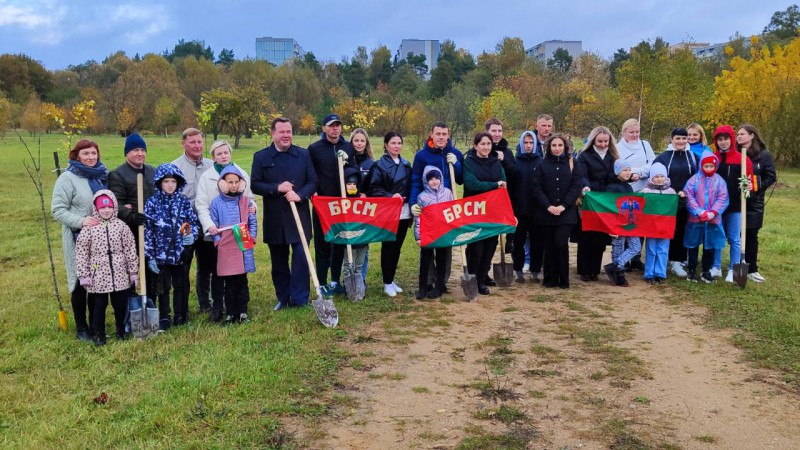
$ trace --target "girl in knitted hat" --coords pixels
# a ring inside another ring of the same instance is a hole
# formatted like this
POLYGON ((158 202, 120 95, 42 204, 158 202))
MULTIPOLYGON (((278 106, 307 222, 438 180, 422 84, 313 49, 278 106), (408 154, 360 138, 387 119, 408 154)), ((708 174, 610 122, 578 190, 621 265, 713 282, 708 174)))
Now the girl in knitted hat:
POLYGON ((118 206, 114 194, 109 190, 104 189, 96 192, 93 199, 94 215, 99 221, 99 225, 82 228, 76 243, 76 272, 80 285, 87 290, 92 311, 91 318, 94 344, 98 346, 106 344, 105 324, 105 314, 110 296, 115 318, 116 334, 119 339, 125 339, 125 318, 130 287, 136 284, 138 272, 138 260, 134 237, 128 226, 121 220, 117 218, 118 206))
POLYGON ((687 280, 697 282, 696 270, 698 262, 699 246, 703 245, 702 267, 701 280, 706 283, 710 283, 714 280, 710 272, 713 262, 714 250, 724 248, 726 241, 721 216, 728 206, 728 191, 725 180, 716 172, 719 164, 717 157, 709 151, 704 151, 700 163, 701 170, 691 177, 687 182, 684 188, 688 218, 683 242, 688 251, 687 280))
MULTIPOLYGON (((664 238, 653 238, 647 237, 645 245, 645 250, 646 256, 644 276, 645 281, 651 284, 660 284, 666 280, 667 272, 667 264, 669 252, 670 239, 664 238)), ((660 163, 654 163, 650 169, 650 176, 645 187, 642 191, 643 193, 658 194, 667 194, 676 195, 675 190, 670 185, 666 167, 660 163)))

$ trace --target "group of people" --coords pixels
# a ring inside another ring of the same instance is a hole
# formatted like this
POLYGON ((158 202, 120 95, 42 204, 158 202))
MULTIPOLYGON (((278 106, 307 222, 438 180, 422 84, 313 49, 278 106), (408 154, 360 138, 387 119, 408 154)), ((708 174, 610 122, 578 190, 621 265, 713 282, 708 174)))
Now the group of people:
MULTIPOLYGON (((511 253, 517 282, 540 281, 546 287, 570 287, 568 241, 578 242, 577 268, 581 281, 594 282, 604 270, 614 284, 626 286, 625 270, 644 270, 644 278, 653 283, 664 281, 668 267, 677 275, 696 281, 699 245, 704 245, 701 279, 708 282, 721 275, 721 252, 726 240, 731 246, 730 267, 739 261, 740 187, 748 188, 746 256, 752 281, 763 282, 757 266, 758 232, 762 225, 766 190, 777 180, 774 164, 756 128, 720 126, 714 134, 712 151, 699 124, 673 130, 667 150, 656 157, 649 143, 640 139, 640 124, 633 118, 625 122, 618 142, 607 127, 593 128, 583 151, 576 155, 569 135, 553 132, 553 118, 545 113, 537 118, 535 130, 522 132, 515 150, 508 146, 500 119, 490 118, 464 154, 452 144, 447 124, 434 122, 424 146, 415 153, 412 163, 402 156, 403 136, 396 131, 384 135, 384 153, 378 158, 373 152, 367 131, 358 127, 345 140, 340 117, 331 113, 322 120, 322 137, 305 149, 294 144, 292 122, 280 116, 271 122, 272 144, 255 153, 250 174, 232 161, 232 148, 225 140, 212 143, 209 158, 203 157, 204 135, 192 127, 182 134, 183 155, 156 168, 146 164, 147 144, 137 133, 125 140, 125 162, 110 172, 101 161, 98 143, 81 139, 69 153, 69 167, 55 185, 51 213, 63 225, 62 242, 78 338, 105 344, 105 313, 109 297, 114 310, 117 336, 124 340, 127 299, 141 277, 158 300, 161 330, 188 322, 189 273, 193 258, 197 258, 196 287, 200 312, 209 312, 212 322, 246 322, 249 293, 247 274, 256 271, 251 241, 258 234, 256 196, 262 196, 262 240, 269 247, 271 276, 277 299, 275 310, 308 304, 310 275, 301 239, 314 240, 316 276, 325 295, 343 294, 342 277, 366 277, 369 263, 369 245, 356 246, 351 264, 344 264, 344 247, 326 242, 319 217, 309 206, 311 196, 396 197, 403 201, 395 240, 381 243, 380 266, 384 293, 392 298, 403 291, 395 278, 406 233, 412 226, 419 245, 419 217, 423 207, 455 199, 454 183, 462 185, 465 198, 496 189, 507 189, 518 224, 503 251, 511 253), (646 239, 645 264, 641 260, 642 239, 581 230, 579 203, 588 191, 639 192, 679 195, 674 239, 646 239), (144 278, 138 272, 138 247, 141 239, 147 269, 144 278), (741 151, 746 151, 749 182, 741 184, 741 151), (137 178, 144 177, 142 213, 137 196, 137 178), (601 267, 607 244, 612 244, 612 263, 601 267)), ((421 249, 417 298, 436 298, 447 292, 451 255, 451 248, 421 249)), ((476 276, 480 294, 487 295, 495 284, 488 273, 497 245, 497 236, 470 243, 466 248, 467 271, 476 276)))

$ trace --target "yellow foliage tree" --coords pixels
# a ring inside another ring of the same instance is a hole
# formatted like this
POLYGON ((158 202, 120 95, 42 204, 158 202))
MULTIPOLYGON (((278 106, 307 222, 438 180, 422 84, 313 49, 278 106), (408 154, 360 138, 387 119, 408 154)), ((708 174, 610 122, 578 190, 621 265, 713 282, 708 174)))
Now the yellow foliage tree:
POLYGON ((800 161, 800 127, 790 119, 797 116, 797 98, 800 93, 800 37, 783 47, 775 45, 771 50, 766 46, 758 47, 754 45, 751 49, 750 59, 735 57, 731 60, 731 69, 725 71, 716 78, 714 86, 713 107, 708 112, 706 119, 713 125, 751 123, 759 126, 777 159, 794 164, 800 161))
POLYGON ((302 116, 299 125, 299 132, 305 134, 311 134, 315 133, 316 129, 316 122, 314 117, 311 113, 307 113, 302 116))
POLYGON ((497 87, 486 97, 477 99, 472 107, 475 117, 475 131, 483 131, 485 121, 493 117, 499 118, 504 124, 505 130, 519 130, 523 125, 524 115, 522 106, 520 102, 511 90, 501 87, 497 87))
POLYGON ((345 100, 334 107, 334 111, 339 115, 342 120, 343 128, 346 132, 356 128, 363 128, 370 132, 379 118, 386 114, 386 108, 375 101, 368 101, 361 97, 345 100))

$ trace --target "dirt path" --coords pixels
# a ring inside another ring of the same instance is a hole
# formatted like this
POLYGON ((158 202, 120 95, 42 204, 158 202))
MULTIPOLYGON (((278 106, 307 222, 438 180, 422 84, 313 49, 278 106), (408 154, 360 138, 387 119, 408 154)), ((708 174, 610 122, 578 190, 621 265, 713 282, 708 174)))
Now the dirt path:
POLYGON ((471 448, 624 449, 654 448, 675 449, 791 449, 800 446, 800 396, 786 389, 775 373, 755 369, 742 360, 741 352, 730 344, 726 333, 703 326, 703 309, 667 301, 670 288, 649 286, 633 275, 630 288, 615 288, 606 282, 584 283, 573 279, 571 290, 549 289, 528 282, 505 290, 494 288, 491 296, 481 298, 475 303, 465 303, 455 276, 450 285, 451 294, 440 301, 414 301, 408 310, 351 335, 346 347, 352 354, 352 365, 341 375, 341 382, 333 396, 334 411, 323 425, 298 431, 309 447, 327 449, 471 448))

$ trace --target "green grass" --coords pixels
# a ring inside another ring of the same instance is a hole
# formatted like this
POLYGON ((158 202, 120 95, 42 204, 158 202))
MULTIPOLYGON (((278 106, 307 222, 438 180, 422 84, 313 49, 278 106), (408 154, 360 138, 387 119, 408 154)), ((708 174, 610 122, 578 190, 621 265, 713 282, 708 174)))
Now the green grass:
MULTIPOLYGON (((3 226, 0 285, 0 448, 105 448, 154 447, 209 448, 236 447, 265 448, 304 448, 308 444, 283 425, 287 417, 313 418, 326 414, 331 404, 341 403, 331 389, 340 367, 365 364, 339 348, 340 341, 372 342, 364 327, 389 313, 405 309, 413 293, 392 301, 382 294, 379 265, 380 245, 371 246, 368 298, 360 303, 337 301, 341 327, 327 330, 320 324, 311 308, 276 312, 270 311, 276 300, 271 282, 268 249, 262 244, 255 246, 257 272, 250 277, 252 323, 224 328, 210 324, 196 313, 197 301, 194 293, 190 296, 191 325, 175 328, 153 340, 118 342, 112 338, 106 347, 95 348, 75 340, 60 241, 60 223, 49 222, 59 289, 71 324, 67 334, 59 331, 56 319, 57 304, 54 297, 38 197, 21 163, 28 158, 16 136, 9 132, 0 141, 0 161, 7 181, 0 186, 0 222, 3 226), (92 400, 104 392, 110 397, 106 404, 97 404, 92 400)), ((172 161, 181 154, 180 137, 146 136, 149 165, 172 161)), ((42 136, 41 142, 46 211, 48 215, 54 181, 52 151, 59 147, 61 135, 42 136)), ((408 287, 416 285, 418 250, 411 239, 406 240, 397 282, 408 287)), ((111 170, 123 162, 124 139, 116 136, 90 137, 99 143, 102 159, 111 170)), ((254 153, 263 146, 244 138, 240 149, 234 150, 234 161, 249 171, 254 153)), ((30 148, 36 153, 38 140, 25 136, 30 148)), ((305 147, 311 138, 298 137, 296 142, 305 147)), ((430 326, 446 326, 445 321, 431 320, 430 326)), ((111 308, 107 313, 109 329, 113 329, 111 308)), ((66 167, 66 151, 61 151, 61 164, 66 167)), ((379 139, 372 142, 380 150, 379 139)))
MULTIPOLYGON (((759 234, 759 272, 767 278, 767 282, 761 284, 748 282, 744 290, 730 283, 718 282, 711 285, 689 284, 682 280, 672 280, 670 284, 682 300, 688 299, 709 308, 712 321, 717 325, 735 330, 734 342, 746 351, 749 358, 763 367, 777 369, 783 372, 785 380, 796 387, 800 387, 800 296, 796 295, 800 287, 800 227, 797 220, 800 215, 800 170, 778 169, 780 185, 774 192, 766 207, 764 225, 759 234)), ((723 267, 727 267, 728 248, 723 253, 723 267)))

